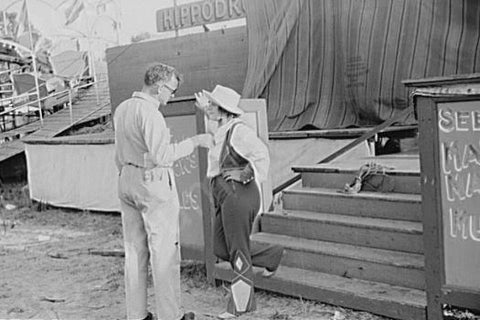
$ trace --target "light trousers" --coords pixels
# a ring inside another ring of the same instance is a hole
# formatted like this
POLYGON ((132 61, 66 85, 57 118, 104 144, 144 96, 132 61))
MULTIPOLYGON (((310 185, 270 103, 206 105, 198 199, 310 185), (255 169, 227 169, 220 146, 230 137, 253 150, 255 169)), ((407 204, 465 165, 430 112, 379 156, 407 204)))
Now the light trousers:
POLYGON ((120 175, 118 188, 121 205, 125 255, 125 284, 127 319, 131 320, 142 319, 147 316, 147 292, 148 266, 150 261, 155 292, 155 303, 158 320, 176 320, 181 318, 180 303, 180 255, 179 232, 179 203, 174 179, 173 170, 164 168, 159 170, 152 181, 145 181, 145 169, 129 166, 124 166, 120 175))

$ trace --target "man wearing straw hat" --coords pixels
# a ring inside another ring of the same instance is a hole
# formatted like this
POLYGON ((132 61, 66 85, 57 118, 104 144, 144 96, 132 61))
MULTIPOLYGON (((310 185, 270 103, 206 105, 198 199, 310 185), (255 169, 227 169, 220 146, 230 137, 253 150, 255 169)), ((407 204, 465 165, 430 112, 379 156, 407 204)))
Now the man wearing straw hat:
POLYGON ((212 136, 208 134, 198 135, 178 143, 170 143, 170 134, 163 116, 158 110, 159 105, 166 105, 179 86, 181 77, 173 67, 158 63, 148 68, 145 74, 142 92, 134 92, 132 97, 123 102, 116 108, 114 117, 116 155, 115 159, 120 173, 118 191, 121 204, 123 231, 125 251, 125 281, 127 318, 132 320, 153 319, 152 314, 147 311, 147 286, 148 264, 150 259, 155 290, 155 301, 158 320, 190 320, 195 318, 193 313, 182 314, 180 310, 180 259, 179 236, 179 203, 172 165, 174 161, 192 153, 196 146, 209 147, 212 143, 212 136))

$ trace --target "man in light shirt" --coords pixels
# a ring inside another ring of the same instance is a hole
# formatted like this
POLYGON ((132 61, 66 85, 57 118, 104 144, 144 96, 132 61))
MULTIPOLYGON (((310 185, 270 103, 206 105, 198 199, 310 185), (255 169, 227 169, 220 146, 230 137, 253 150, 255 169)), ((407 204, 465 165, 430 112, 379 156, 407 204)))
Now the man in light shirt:
POLYGON ((166 125, 164 117, 158 110, 160 105, 165 105, 174 95, 180 83, 181 75, 172 67, 157 63, 146 70, 142 92, 134 92, 131 98, 121 103, 115 110, 114 119, 116 155, 115 160, 120 174, 118 189, 121 205, 125 255, 125 282, 127 318, 131 320, 152 319, 152 314, 147 311, 147 287, 148 263, 150 259, 155 290, 155 302, 158 320, 187 320, 194 319, 194 314, 190 312, 182 315, 180 308, 180 258, 179 235, 179 203, 172 166, 174 161, 192 153, 197 146, 209 147, 214 143, 210 134, 200 134, 177 143, 171 143, 169 130, 166 125))

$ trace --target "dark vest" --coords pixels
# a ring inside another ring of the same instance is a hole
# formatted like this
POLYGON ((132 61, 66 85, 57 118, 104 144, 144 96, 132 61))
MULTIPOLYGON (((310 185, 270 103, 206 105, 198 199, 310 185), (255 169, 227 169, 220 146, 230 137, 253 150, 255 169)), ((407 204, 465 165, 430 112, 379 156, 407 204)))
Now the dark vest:
POLYGON ((220 158, 220 172, 228 171, 234 169, 242 170, 250 163, 246 159, 236 152, 232 146, 230 141, 234 128, 241 123, 236 123, 227 131, 220 158))

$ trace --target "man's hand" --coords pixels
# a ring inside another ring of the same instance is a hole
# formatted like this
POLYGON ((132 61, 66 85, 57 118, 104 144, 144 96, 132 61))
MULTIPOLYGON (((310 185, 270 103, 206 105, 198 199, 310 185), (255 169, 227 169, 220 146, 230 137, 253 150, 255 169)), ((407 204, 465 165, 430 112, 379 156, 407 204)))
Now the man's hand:
POLYGON ((211 134, 206 133, 204 134, 200 134, 196 135, 191 138, 195 146, 206 147, 204 148, 209 148, 213 147, 214 142, 213 137, 211 134))

